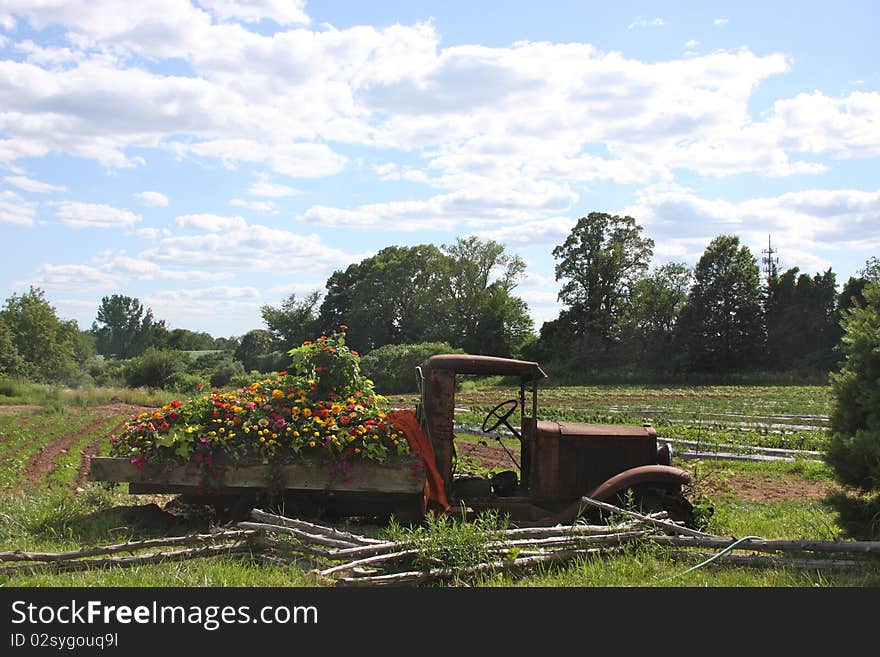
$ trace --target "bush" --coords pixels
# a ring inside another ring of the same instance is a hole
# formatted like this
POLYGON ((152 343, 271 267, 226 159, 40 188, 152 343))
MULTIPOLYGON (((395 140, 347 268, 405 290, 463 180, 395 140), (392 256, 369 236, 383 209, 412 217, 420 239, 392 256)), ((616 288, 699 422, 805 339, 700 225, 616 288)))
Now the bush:
POLYGON ((217 365, 210 374, 210 385, 214 388, 221 388, 227 386, 234 377, 242 375, 245 373, 242 363, 238 361, 226 360, 217 365))
POLYGON ((361 360, 360 366, 363 373, 374 382, 377 390, 382 394, 397 394, 418 391, 415 373, 415 367, 422 364, 429 356, 447 353, 464 353, 463 350, 451 347, 448 343, 436 342, 402 345, 387 345, 374 350, 364 356, 361 360))
MULTIPOLYGON (((831 417, 832 435, 825 458, 834 471, 835 477, 841 484, 854 488, 864 494, 880 491, 880 283, 875 282, 864 288, 865 306, 853 308, 843 319, 844 334, 841 344, 841 350, 845 358, 840 372, 831 374, 831 382, 835 400, 835 407, 831 417)), ((853 522, 850 517, 846 530, 852 533, 853 522)), ((842 521, 848 516, 840 513, 842 521)))
POLYGON ((161 350, 154 348, 149 348, 139 357, 128 360, 124 367, 124 375, 126 383, 129 387, 141 387, 164 388, 175 374, 183 372, 185 368, 185 357, 181 352, 172 350, 161 350))

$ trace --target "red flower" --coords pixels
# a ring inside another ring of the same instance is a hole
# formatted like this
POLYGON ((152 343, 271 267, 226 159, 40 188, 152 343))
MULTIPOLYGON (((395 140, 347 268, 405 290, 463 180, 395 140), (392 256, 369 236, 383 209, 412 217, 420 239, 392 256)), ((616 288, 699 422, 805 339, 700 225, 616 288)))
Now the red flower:
POLYGON ((289 373, 286 371, 281 371, 277 374, 279 374, 279 376, 285 376, 289 373))
POLYGON ((177 408, 181 406, 183 404, 179 401, 177 400, 173 400, 170 402, 170 406, 174 408, 177 408))

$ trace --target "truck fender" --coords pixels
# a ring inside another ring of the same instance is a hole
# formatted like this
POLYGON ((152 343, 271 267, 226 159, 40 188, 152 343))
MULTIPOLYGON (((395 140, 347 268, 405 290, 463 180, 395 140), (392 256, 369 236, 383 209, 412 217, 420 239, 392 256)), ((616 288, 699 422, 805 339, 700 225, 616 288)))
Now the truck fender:
POLYGON ((691 476, 686 470, 666 465, 646 465, 629 469, 610 478, 593 490, 588 496, 598 501, 608 501, 620 492, 634 486, 649 484, 654 484, 664 488, 669 488, 689 484, 692 480, 691 476))

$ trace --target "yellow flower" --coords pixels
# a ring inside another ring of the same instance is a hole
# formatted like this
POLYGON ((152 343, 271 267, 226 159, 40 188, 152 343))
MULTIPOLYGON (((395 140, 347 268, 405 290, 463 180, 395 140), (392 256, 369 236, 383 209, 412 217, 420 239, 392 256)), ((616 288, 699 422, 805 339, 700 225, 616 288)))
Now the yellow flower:
POLYGON ((315 441, 310 441, 309 444, 310 447, 315 447, 315 441))
POLYGON ((333 404, 330 409, 332 414, 337 415, 342 411, 342 407, 338 404, 333 404))
POLYGON ((312 413, 311 409, 306 407, 307 408, 302 409, 302 413, 304 417, 309 417, 313 414, 312 413))
POLYGON ((273 389, 271 394, 273 398, 279 398, 284 396, 284 392, 282 390, 278 389, 273 389))

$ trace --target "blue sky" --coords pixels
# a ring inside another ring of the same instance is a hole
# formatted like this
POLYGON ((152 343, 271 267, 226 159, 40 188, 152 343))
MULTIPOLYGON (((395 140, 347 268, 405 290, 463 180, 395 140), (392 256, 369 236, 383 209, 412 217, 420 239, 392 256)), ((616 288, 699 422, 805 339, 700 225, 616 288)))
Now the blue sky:
POLYGON ((443 244, 471 234, 500 241, 529 264, 517 293, 529 303, 537 326, 558 314, 552 253, 579 217, 595 211, 632 215, 655 242, 655 264, 676 261, 693 266, 713 236, 737 233, 759 258, 771 235, 781 265, 812 273, 832 268, 842 283, 880 251, 880 61, 875 33, 880 17, 876 2, 507 2, 301 2, 286 0, 162 0, 122 3, 116 0, 0 0, 0 293, 4 298, 39 285, 62 316, 90 327, 102 296, 118 293, 136 296, 171 326, 230 336, 261 327, 260 306, 321 289, 329 274, 391 245, 443 244))

